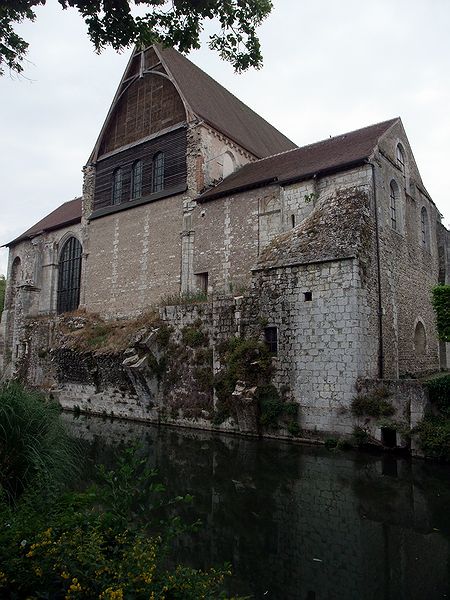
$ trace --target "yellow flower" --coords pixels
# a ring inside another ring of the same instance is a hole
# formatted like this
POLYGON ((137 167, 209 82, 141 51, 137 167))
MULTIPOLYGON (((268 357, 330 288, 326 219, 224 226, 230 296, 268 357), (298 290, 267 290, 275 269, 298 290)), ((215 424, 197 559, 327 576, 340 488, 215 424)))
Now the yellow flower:
POLYGON ((63 579, 67 579, 71 576, 65 571, 64 570, 61 574, 61 576, 63 579))

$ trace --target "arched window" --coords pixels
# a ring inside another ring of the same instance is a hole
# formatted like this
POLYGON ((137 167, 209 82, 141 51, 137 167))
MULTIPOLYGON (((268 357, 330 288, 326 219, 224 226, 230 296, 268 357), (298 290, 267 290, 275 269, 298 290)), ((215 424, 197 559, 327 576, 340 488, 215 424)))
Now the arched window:
POLYGON ((153 158, 153 176, 152 191, 156 192, 160 191, 164 189, 164 153, 158 152, 153 158))
POLYGON ((394 230, 398 230, 398 226, 397 211, 399 196, 399 188, 396 182, 393 180, 390 185, 390 210, 391 226, 394 230))
POLYGON ((142 177, 143 169, 142 160, 138 160, 133 163, 132 169, 131 192, 131 198, 134 199, 142 197, 142 177))
POLYGON ((112 199, 112 204, 120 204, 122 199, 122 169, 118 168, 114 170, 113 175, 112 199))
POLYGON ((427 212, 425 207, 422 207, 421 212, 421 234, 422 246, 428 250, 430 246, 429 225, 427 212))
POLYGON ((71 237, 65 242, 60 255, 58 277, 57 302, 57 310, 58 314, 75 310, 78 308, 80 296, 81 266, 82 252, 82 247, 79 241, 75 237, 71 237))
POLYGON ((224 153, 223 158, 223 172, 222 174, 223 178, 227 178, 226 177, 234 172, 236 162, 234 156, 231 152, 228 151, 224 153))
POLYGON ((404 175, 405 173, 405 165, 406 163, 405 158, 405 154, 403 148, 400 143, 399 145, 398 143, 396 150, 396 155, 397 163, 401 170, 404 175))

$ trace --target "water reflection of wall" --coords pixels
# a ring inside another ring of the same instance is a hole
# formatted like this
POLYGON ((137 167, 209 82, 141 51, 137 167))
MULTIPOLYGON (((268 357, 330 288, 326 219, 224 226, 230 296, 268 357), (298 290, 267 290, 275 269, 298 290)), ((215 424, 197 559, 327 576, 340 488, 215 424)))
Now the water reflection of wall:
POLYGON ((390 463, 379 457, 334 453, 322 449, 251 440, 196 431, 165 428, 90 418, 72 422, 79 435, 91 440, 102 440, 95 447, 96 461, 108 460, 108 443, 141 440, 147 448, 151 466, 157 467, 170 493, 191 492, 195 497, 194 507, 185 516, 192 519, 200 518, 204 524, 195 538, 180 540, 178 554, 200 567, 230 560, 234 566, 233 591, 252 594, 254 598, 303 599, 422 599, 442 598, 448 587, 449 545, 450 529, 446 515, 450 496, 447 470, 396 459, 390 463))

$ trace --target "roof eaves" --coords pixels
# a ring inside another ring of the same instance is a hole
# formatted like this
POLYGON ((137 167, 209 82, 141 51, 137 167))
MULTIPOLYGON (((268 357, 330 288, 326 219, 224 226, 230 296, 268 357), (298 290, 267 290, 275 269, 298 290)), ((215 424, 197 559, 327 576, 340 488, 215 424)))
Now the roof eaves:
POLYGON ((214 193, 206 192, 204 196, 202 195, 196 198, 197 202, 201 203, 220 198, 226 196, 262 187, 265 187, 273 183, 278 183, 278 177, 270 177, 260 181, 242 185, 226 190, 220 190, 214 193))
POLYGON ((1 246, 2 247, 10 247, 19 243, 23 241, 30 240, 43 234, 52 231, 64 228, 73 224, 81 223, 81 217, 75 217, 52 226, 31 232, 26 235, 22 235, 8 243, 1 246))
POLYGON ((201 203, 250 190, 268 186, 273 183, 277 183, 281 186, 288 185, 297 182, 324 176, 338 172, 347 170, 365 164, 369 157, 365 156, 354 160, 331 167, 313 171, 299 175, 283 178, 274 177, 242 185, 226 190, 219 190, 214 193, 205 192, 205 196, 199 196, 195 201, 201 203))

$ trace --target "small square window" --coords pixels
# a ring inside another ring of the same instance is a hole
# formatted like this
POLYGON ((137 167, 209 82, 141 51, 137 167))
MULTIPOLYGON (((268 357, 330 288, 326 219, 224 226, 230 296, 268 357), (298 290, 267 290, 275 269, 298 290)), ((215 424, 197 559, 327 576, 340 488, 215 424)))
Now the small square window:
POLYGON ((265 341, 268 347, 270 353, 276 355, 278 351, 278 331, 276 326, 270 326, 265 328, 264 332, 265 336, 265 341))
POLYGON ((382 445, 388 448, 395 448, 397 445, 397 435, 396 430, 388 427, 381 427, 381 439, 382 445))
POLYGON ((196 287, 198 291, 203 293, 206 295, 208 291, 208 272, 203 272, 205 273, 199 273, 195 275, 196 285, 196 287))
POLYGON ((308 292, 304 292, 304 301, 307 302, 312 301, 312 292, 310 291, 306 291, 308 292))

